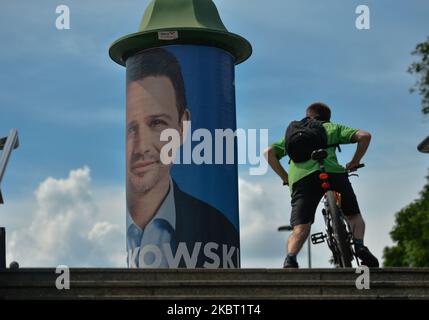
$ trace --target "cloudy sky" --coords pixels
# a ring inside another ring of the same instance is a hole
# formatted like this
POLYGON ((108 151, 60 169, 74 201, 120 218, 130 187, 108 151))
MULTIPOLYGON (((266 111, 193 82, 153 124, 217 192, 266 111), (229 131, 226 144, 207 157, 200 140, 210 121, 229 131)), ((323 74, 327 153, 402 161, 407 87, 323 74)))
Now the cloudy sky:
MULTIPOLYGON (((2 3, 0 13, 0 63, 0 135, 5 136, 13 126, 19 130, 21 145, 13 154, 1 187, 7 204, 0 207, 0 224, 8 229, 8 263, 15 259, 24 267, 66 265, 73 266, 125 266, 125 193, 124 188, 125 70, 111 61, 107 52, 111 43, 118 38, 136 30, 148 1, 35 1, 22 0, 2 3), (60 31, 55 28, 56 6, 67 4, 71 12, 71 29, 60 31)), ((408 92, 416 79, 405 71, 414 58, 410 54, 416 44, 429 37, 429 3, 424 0, 403 1, 392 5, 392 1, 297 0, 214 0, 229 31, 244 35, 253 45, 253 57, 236 68, 237 119, 239 128, 268 128, 271 142, 281 138, 289 121, 302 117, 304 108, 313 101, 324 101, 333 108, 333 121, 370 131, 374 139, 364 161, 367 166, 353 182, 367 225, 366 244, 381 258, 383 248, 391 243, 389 232, 393 225, 395 213, 417 197, 425 181, 429 158, 416 151, 416 146, 429 132, 429 123, 420 113, 420 96, 408 92), (370 9, 370 30, 356 30, 356 6, 366 4, 370 9)), ((263 176, 250 176, 246 166, 239 166, 242 267, 280 267, 284 259, 286 234, 277 232, 277 226, 289 223, 290 203, 289 193, 271 171, 263 176)), ((329 252, 324 244, 312 247, 313 267, 328 267, 329 252)), ((351 157, 355 147, 347 145, 338 157, 345 164, 351 157)), ((322 219, 319 214, 312 231, 323 231, 322 219)), ((307 253, 304 249, 299 258, 301 264, 306 265, 307 253)))

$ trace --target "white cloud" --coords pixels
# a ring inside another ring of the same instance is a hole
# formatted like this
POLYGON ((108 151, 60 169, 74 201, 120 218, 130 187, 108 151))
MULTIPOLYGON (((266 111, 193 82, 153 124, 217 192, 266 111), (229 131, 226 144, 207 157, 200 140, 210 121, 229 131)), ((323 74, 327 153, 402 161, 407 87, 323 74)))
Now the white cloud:
MULTIPOLYGON (((22 208, 28 208, 27 202, 33 201, 33 206, 38 208, 34 214, 26 212, 14 212, 22 217, 20 227, 11 233, 7 249, 9 262, 16 259, 24 267, 50 267, 62 264, 70 266, 86 266, 121 267, 125 266, 125 244, 123 220, 124 220, 123 210, 118 210, 123 203, 124 196, 122 191, 118 188, 108 189, 95 189, 95 196, 91 191, 91 183, 90 170, 87 166, 76 170, 72 170, 66 179, 57 179, 50 177, 41 183, 35 193, 36 202, 31 199, 23 202, 22 208)), ((15 209, 19 211, 19 206, 15 209)))
POLYGON ((283 206, 285 200, 287 204, 288 192, 285 188, 276 188, 275 180, 271 180, 265 183, 256 183, 239 178, 240 212, 241 259, 242 267, 246 268, 263 267, 280 267, 285 254, 285 249, 284 245, 285 241, 284 235, 277 232, 277 228, 281 225, 288 224, 288 215, 283 206))
POLYGON ((96 223, 90 231, 88 235, 88 239, 92 241, 103 241, 109 234, 110 233, 116 229, 118 229, 118 226, 110 224, 109 222, 104 221, 102 222, 96 223))

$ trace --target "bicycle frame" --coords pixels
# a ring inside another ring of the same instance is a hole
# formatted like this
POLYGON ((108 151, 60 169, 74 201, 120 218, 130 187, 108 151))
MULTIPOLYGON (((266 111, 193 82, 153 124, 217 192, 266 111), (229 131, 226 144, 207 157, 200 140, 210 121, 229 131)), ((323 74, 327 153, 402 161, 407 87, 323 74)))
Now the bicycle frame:
POLYGON ((359 266, 359 260, 357 259, 355 251, 354 252, 353 234, 347 219, 343 213, 341 209, 341 194, 332 190, 329 190, 324 193, 323 200, 324 207, 322 210, 322 214, 325 222, 326 240, 328 246, 333 254, 334 261, 335 265, 342 265, 338 258, 340 253, 334 235, 334 230, 333 230, 331 213, 330 213, 328 200, 327 200, 331 193, 334 198, 336 199, 338 208, 338 212, 341 220, 345 228, 347 236, 347 242, 350 246, 350 251, 356 262, 359 266))
MULTIPOLYGON (((320 168, 319 178, 321 182, 321 186, 325 191, 323 198, 324 207, 322 212, 325 223, 325 228, 326 234, 320 233, 312 234, 311 239, 313 244, 317 244, 326 241, 333 255, 335 265, 342 266, 341 256, 341 252, 335 236, 332 221, 332 210, 330 209, 329 198, 333 199, 332 203, 337 207, 335 211, 345 229, 346 237, 347 249, 349 249, 351 260, 356 260, 358 266, 360 264, 353 247, 353 234, 347 219, 341 209, 341 194, 332 189, 329 180, 329 174, 325 171, 324 160, 326 156, 326 152, 314 160, 318 161, 320 168)), ((322 150, 318 150, 319 154, 322 150)))

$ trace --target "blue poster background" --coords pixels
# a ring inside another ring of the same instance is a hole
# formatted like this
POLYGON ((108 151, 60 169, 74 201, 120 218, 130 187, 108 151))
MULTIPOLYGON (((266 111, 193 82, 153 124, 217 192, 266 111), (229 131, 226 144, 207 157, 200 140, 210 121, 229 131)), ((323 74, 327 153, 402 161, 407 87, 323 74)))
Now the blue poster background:
MULTIPOLYGON (((173 166, 171 174, 182 190, 206 202, 219 210, 228 218, 238 231, 239 227, 238 206, 238 185, 237 158, 234 164, 214 164, 214 137, 215 129, 224 129, 229 128, 235 131, 236 127, 234 63, 233 57, 227 52, 221 49, 203 46, 175 45, 162 48, 175 55, 181 66, 182 72, 184 78, 188 107, 191 112, 192 132, 201 127, 211 131, 213 139, 213 164, 182 164, 173 166)), ((200 142, 192 142, 192 149, 200 142)), ((233 152, 236 156, 236 142, 233 152)))

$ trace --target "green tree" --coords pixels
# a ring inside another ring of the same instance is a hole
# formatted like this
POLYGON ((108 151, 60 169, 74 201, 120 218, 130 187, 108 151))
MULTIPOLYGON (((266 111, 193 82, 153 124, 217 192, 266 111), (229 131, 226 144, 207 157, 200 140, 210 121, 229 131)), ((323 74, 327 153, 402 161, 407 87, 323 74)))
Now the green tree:
MULTIPOLYGON (((390 234, 392 239, 396 244, 391 247, 384 248, 384 266, 411 267, 429 267, 429 174, 426 178, 427 182, 420 194, 420 198, 398 212, 395 217, 395 224, 390 234)), ((413 92, 417 90, 422 97, 422 101, 421 110, 423 114, 429 114, 429 36, 426 41, 418 44, 412 54, 420 57, 420 60, 412 63, 408 69, 409 73, 418 75, 419 78, 411 90, 413 92)))
POLYGON ((418 44, 412 54, 420 57, 420 60, 412 63, 408 69, 408 72, 412 74, 416 74, 419 78, 415 84, 411 89, 411 92, 418 91, 422 97, 422 104, 421 106, 423 114, 429 114, 429 36, 426 41, 418 44))
POLYGON ((429 174, 426 178, 427 182, 420 194, 420 198, 398 212, 395 217, 395 225, 393 229, 390 233, 392 239, 397 244, 392 247, 386 247, 384 250, 384 266, 409 267, 429 267, 429 174))

